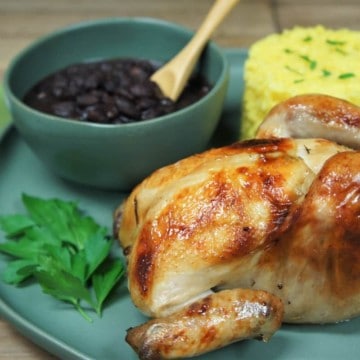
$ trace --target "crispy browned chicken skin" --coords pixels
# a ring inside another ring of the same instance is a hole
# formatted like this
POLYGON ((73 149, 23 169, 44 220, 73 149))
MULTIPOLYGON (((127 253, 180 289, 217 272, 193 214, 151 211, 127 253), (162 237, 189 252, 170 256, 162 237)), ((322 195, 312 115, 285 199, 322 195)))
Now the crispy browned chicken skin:
MULTIPOLYGON (((327 114, 323 107, 338 108, 343 100, 321 95, 300 96, 281 104, 270 113, 258 133, 270 138, 245 141, 190 157, 155 172, 134 189, 124 204, 117 210, 115 223, 120 241, 128 259, 129 288, 133 302, 141 311, 155 319, 144 325, 129 330, 127 340, 143 359, 162 359, 194 356, 244 338, 270 337, 279 327, 281 322, 306 323, 321 323, 341 321, 360 315, 360 153, 328 140, 313 138, 301 139, 277 138, 277 128, 272 132, 268 122, 275 126, 277 114, 279 127, 287 127, 287 122, 294 122, 292 115, 306 122, 310 111, 314 137, 318 128, 323 138, 331 121, 317 114, 327 114), (211 304, 201 315, 190 312, 192 308, 201 308, 204 302, 211 304), (246 311, 250 317, 233 321, 250 307, 253 311, 246 311), (201 333, 208 333, 210 328, 214 337, 199 338, 201 333), (181 333, 181 345, 174 341, 181 333)), ((359 119, 360 109, 350 105, 352 119, 359 119)), ((359 130, 351 126, 350 135, 359 140, 359 130)))

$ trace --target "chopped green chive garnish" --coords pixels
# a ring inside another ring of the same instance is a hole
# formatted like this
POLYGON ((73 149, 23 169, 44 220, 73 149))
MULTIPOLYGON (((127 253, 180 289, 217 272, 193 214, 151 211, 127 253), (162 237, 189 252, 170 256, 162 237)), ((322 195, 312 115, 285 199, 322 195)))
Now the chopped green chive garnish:
POLYGON ((335 51, 343 55, 347 55, 347 53, 341 49, 339 48, 335 48, 335 51))
POLYGON ((310 36, 308 36, 303 39, 304 42, 308 42, 312 41, 312 37, 310 36))
POLYGON ((325 69, 323 69, 322 72, 324 77, 327 77, 331 75, 331 72, 325 69))
POLYGON ((292 72, 299 75, 303 75, 302 73, 295 69, 287 65, 284 67, 291 72, 292 72))
POLYGON ((343 45, 347 43, 344 41, 340 41, 327 39, 326 42, 327 44, 332 45, 343 45))
POLYGON ((308 62, 311 70, 314 70, 316 68, 317 64, 317 62, 316 61, 311 59, 306 55, 300 55, 300 59, 301 58, 307 62, 308 62))
POLYGON ((303 79, 297 79, 299 80, 294 80, 294 84, 303 82, 305 80, 303 79))
POLYGON ((353 73, 345 73, 341 74, 337 77, 340 79, 345 79, 355 77, 355 74, 353 73))
POLYGON ((285 48, 284 51, 285 53, 292 54, 293 52, 291 49, 287 48, 285 48))

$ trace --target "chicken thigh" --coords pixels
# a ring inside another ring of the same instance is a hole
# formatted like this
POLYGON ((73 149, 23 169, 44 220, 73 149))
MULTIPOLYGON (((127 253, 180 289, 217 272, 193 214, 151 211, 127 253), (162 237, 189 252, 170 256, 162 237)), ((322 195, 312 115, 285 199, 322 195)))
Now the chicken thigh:
MULTIPOLYGON (((158 170, 137 186, 115 214, 115 229, 128 261, 128 277, 130 293, 134 303, 141 311, 155 319, 128 331, 127 341, 138 353, 141 359, 162 359, 194 356, 245 338, 270 338, 283 322, 302 323, 325 323, 349 319, 360 314, 360 152, 328 140, 317 138, 306 139, 276 138, 276 134, 268 132, 269 139, 255 139, 212 150, 190 157, 158 170)), ((282 122, 292 121, 291 113, 294 102, 269 113, 273 124, 277 113, 282 122), (284 118, 287 109, 290 115, 284 118)), ((298 97, 296 117, 303 108, 305 119, 307 114, 306 97, 298 97)), ((322 137, 328 122, 319 117, 315 120, 321 125, 322 137)), ((342 101, 328 97, 328 101, 342 101)))

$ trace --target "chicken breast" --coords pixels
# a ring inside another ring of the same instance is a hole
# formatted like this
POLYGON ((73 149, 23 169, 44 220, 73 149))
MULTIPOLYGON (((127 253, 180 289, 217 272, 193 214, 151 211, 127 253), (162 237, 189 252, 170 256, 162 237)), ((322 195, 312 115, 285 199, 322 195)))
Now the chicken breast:
MULTIPOLYGON (((188 158, 168 167, 159 170, 137 187, 128 198, 124 206, 119 236, 122 245, 128 253, 128 269, 129 287, 133 302, 146 314, 153 317, 165 316, 206 294, 213 288, 251 287, 254 279, 246 283, 252 270, 257 268, 260 255, 278 240, 291 226, 316 176, 315 169, 305 163, 313 164, 312 157, 321 161, 346 148, 324 140, 271 139, 249 141, 213 150, 188 158), (319 147, 322 151, 318 155, 314 154, 319 147)), ((275 291, 279 281, 274 284, 275 291)))

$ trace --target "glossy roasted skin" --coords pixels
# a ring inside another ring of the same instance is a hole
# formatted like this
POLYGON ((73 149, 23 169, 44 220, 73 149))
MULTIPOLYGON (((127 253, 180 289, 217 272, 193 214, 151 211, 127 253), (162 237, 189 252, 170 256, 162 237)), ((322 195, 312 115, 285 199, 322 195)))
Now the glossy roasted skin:
POLYGON ((125 203, 119 237, 122 245, 129 252, 128 263, 128 273, 130 293, 136 306, 150 316, 157 317, 172 313, 215 287, 230 288, 247 274, 259 266, 252 259, 257 258, 289 228, 316 175, 299 155, 310 158, 319 146, 329 157, 344 148, 323 140, 307 140, 277 139, 249 141, 213 150, 183 160, 175 164, 157 171, 134 190, 125 203))
MULTIPOLYGON (((360 315, 360 194, 360 152, 324 139, 308 139, 276 138, 269 132, 270 139, 256 139, 209 151, 188 158, 157 171, 136 187, 123 205, 116 212, 115 228, 128 259, 129 288, 133 302, 143 313, 170 323, 180 318, 197 301, 228 289, 242 289, 246 292, 256 290, 266 291, 272 297, 278 297, 285 308, 273 307, 274 316, 290 323, 322 323, 342 321, 360 315)), ((148 332, 144 330, 140 335, 128 340, 135 349, 140 349, 149 341, 148 332)), ((183 330, 189 337, 207 327, 206 323, 195 317, 192 324, 197 331, 184 326, 183 330)), ((189 345, 180 357, 194 356, 199 349, 189 345)), ((247 338, 246 326, 235 335, 237 339, 247 338)), ((232 307, 226 297, 219 297, 222 307, 232 307)), ((321 130, 328 120, 317 117, 321 130)), ((160 347, 163 340, 156 336, 157 346, 151 341, 154 348, 160 347)), ((308 114, 306 102, 304 103, 304 117, 308 114)), ((279 105, 279 118, 284 109, 279 105)), ((223 346, 230 342, 224 339, 223 346)), ((158 358, 168 358, 163 354, 158 358)), ((208 350, 213 348, 209 342, 208 350)))
POLYGON ((360 156, 360 152, 342 152, 332 157, 326 162, 318 175, 314 180, 301 206, 298 210, 288 230, 282 234, 274 245, 261 255, 252 276, 248 281, 255 281, 253 288, 260 288, 278 296, 282 299, 285 307, 284 321, 294 323, 325 323, 342 321, 360 315, 360 156), (271 276, 263 276, 268 272, 271 276))

